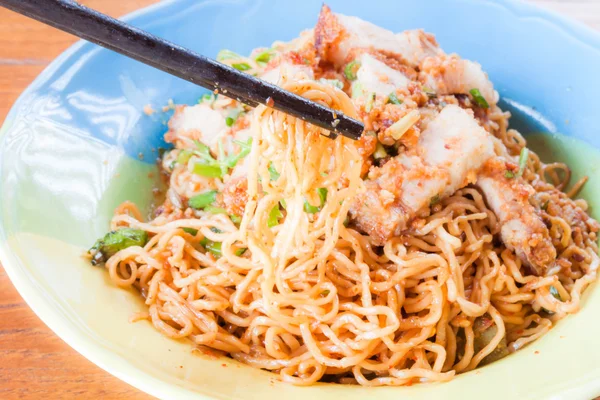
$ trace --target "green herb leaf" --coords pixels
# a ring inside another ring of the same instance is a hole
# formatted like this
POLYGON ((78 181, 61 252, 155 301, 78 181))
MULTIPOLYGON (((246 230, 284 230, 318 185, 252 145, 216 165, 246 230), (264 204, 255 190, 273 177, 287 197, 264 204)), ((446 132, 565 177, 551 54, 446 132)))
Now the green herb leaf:
POLYGON ((248 63, 242 62, 244 63, 236 63, 232 64, 232 67, 240 71, 246 71, 251 69, 252 68, 248 63))
POLYGON ((183 227, 182 230, 187 233, 194 236, 198 233, 198 230, 193 228, 183 227))
POLYGON ((271 162, 268 167, 268 169, 270 176, 271 181, 276 181, 278 178, 279 180, 280 175, 277 171, 273 165, 273 163, 271 162))
POLYGON ((488 103, 479 90, 480 89, 475 88, 470 90, 470 94, 472 95, 474 100, 476 104, 485 109, 489 109, 489 105, 488 103))
POLYGON ((283 209, 287 209, 287 205, 285 199, 281 199, 283 200, 280 200, 280 205, 281 205, 283 209))
POLYGON ((331 85, 341 90, 343 89, 344 85, 340 80, 336 79, 329 79, 321 78, 319 81, 322 83, 331 85))
POLYGON ((515 176, 514 172, 510 170, 506 170, 504 174, 505 178, 511 179, 515 178, 515 176))
POLYGON ((255 57, 255 61, 261 63, 268 63, 276 54, 273 49, 267 49, 260 53, 255 57))
POLYGON ((388 103, 399 105, 403 103, 397 96, 395 92, 392 92, 388 97, 388 103))
POLYGON ((432 206, 440 202, 440 196, 441 195, 437 194, 431 198, 430 201, 430 206, 432 206))
POLYGON ((527 165, 527 163, 529 155, 529 151, 527 147, 523 147, 520 154, 519 161, 519 170, 517 174, 518 178, 522 176, 527 165))
POLYGON ((369 93, 369 94, 365 104, 365 110, 366 112, 370 112, 373 108, 376 98, 376 93, 373 92, 369 93))
POLYGON ((216 201, 217 190, 211 190, 192 197, 188 201, 188 206, 195 209, 203 209, 216 201))
POLYGON ((280 218, 284 217, 279 208, 279 205, 277 204, 270 211, 267 223, 268 227, 272 227, 278 225, 279 223, 280 218))
POLYGON ((241 223, 242 219, 242 217, 233 214, 229 216, 231 220, 234 224, 239 225, 241 223))
POLYGON ((139 229, 129 228, 121 228, 121 229, 109 232, 101 239, 97 240, 93 247, 88 251, 92 256, 92 266, 106 261, 119 251, 132 246, 145 246, 148 241, 148 232, 139 229))
POLYGON ((562 301, 561 297, 558 291, 554 286, 550 286, 550 288, 549 290, 551 295, 555 298, 560 301, 562 301))
POLYGON ((230 50, 224 49, 218 52, 217 57, 216 56, 217 61, 222 61, 230 59, 237 59, 242 58, 242 56, 230 50))
POLYGON ((344 70, 344 74, 347 79, 351 81, 356 80, 357 78, 357 72, 361 65, 360 62, 356 61, 352 61, 345 66, 344 70))

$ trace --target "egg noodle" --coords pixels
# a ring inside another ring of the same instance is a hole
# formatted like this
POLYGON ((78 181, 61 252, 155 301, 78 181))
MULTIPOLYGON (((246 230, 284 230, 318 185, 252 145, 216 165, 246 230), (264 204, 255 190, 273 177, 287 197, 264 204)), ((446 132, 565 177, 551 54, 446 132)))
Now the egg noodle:
MULTIPOLYGON (((239 228, 227 214, 171 215, 165 212, 147 224, 130 202, 121 206, 112 221, 112 230, 130 226, 150 233, 146 246, 131 246, 110 257, 105 265, 114 284, 138 289, 149 309, 135 316, 134 320, 149 320, 160 333, 172 338, 187 338, 199 348, 221 353, 251 366, 279 373, 283 381, 305 386, 320 381, 378 386, 443 381, 512 352, 546 333, 556 321, 579 309, 582 291, 595 280, 598 263, 595 233, 573 229, 551 210, 575 202, 553 188, 562 186, 568 167, 558 164, 544 165, 532 154, 523 177, 537 189, 536 202, 545 202, 554 243, 561 258, 572 260, 570 267, 541 276, 527 275, 520 259, 495 239, 499 224, 478 190, 469 186, 436 203, 417 230, 389 239, 382 248, 373 246, 369 237, 346 225, 351 200, 365 188, 361 176, 362 160, 354 141, 341 137, 331 141, 323 131, 302 121, 260 105, 253 113, 250 130, 253 139, 248 162, 248 199, 239 228), (197 243, 204 238, 221 244, 221 258, 215 258, 197 243), (269 227, 269 215, 280 204, 286 209, 281 224, 269 227), (305 200, 317 204, 320 198, 324 201, 320 213, 304 213, 305 200), (269 175, 272 168, 279 172, 275 180, 269 175)), ((330 85, 308 80, 285 83, 284 88, 356 118, 356 111, 348 95, 330 85)), ((507 130, 507 115, 496 108, 491 119, 502 142, 517 153, 526 142, 515 130, 507 130)), ((577 200, 577 207, 588 208, 584 201, 577 200)))

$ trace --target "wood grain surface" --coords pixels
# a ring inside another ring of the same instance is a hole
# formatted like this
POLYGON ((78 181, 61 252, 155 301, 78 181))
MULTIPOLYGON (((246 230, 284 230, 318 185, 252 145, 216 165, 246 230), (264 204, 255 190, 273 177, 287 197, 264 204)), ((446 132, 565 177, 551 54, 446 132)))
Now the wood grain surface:
MULTIPOLYGON (((0 265, 0 399, 94 399, 98 398, 109 399, 125 398, 130 399, 150 399, 151 397, 124 383, 99 368, 74 351, 45 326, 29 308, 14 288, 0 265)), ((0 8, 0 121, 2 121, 18 96, 49 63, 77 39, 73 37, 0 8)), ((531 0, 532 2, 575 18, 592 27, 600 30, 600 0, 531 0)), ((155 2, 157 0, 82 0, 81 3, 113 16, 119 16, 155 2)))

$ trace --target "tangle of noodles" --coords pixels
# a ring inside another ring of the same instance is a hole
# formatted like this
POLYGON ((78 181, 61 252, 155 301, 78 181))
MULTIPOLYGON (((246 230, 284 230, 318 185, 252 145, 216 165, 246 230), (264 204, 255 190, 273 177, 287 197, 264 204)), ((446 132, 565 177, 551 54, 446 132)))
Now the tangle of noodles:
MULTIPOLYGON (((497 240, 499 222, 476 187, 468 186, 433 205, 414 230, 386 241, 383 247, 375 246, 371 238, 346 223, 352 198, 366 190, 360 174, 364 164, 357 143, 345 138, 327 139, 322 131, 305 122, 261 106, 251 112, 252 146, 247 158, 247 198, 241 222, 235 224, 227 214, 179 209, 177 196, 167 201, 172 208, 146 223, 133 204, 126 203, 118 209, 112 221, 112 229, 127 227, 146 231, 150 237, 146 245, 128 247, 109 257, 105 265, 115 285, 138 288, 149 308, 132 319, 149 319, 157 330, 170 338, 186 338, 199 348, 220 352, 248 365, 278 373, 283 381, 305 386, 320 381, 377 386, 444 381, 517 350, 549 331, 556 321, 579 309, 583 290, 595 280, 599 263, 596 233, 580 223, 565 219, 562 209, 578 209, 584 214, 588 204, 558 191, 566 188, 571 173, 563 163, 544 164, 532 153, 522 176, 537 191, 531 200, 542 212, 558 255, 556 265, 541 276, 530 275, 519 257, 497 240), (215 257, 201 245, 202 239, 221 244, 221 257, 215 257), (277 225, 269 226, 272 211, 282 205, 285 216, 277 225), (305 213, 306 202, 316 204, 323 200, 319 213, 305 213), (273 167, 279 176, 272 178, 273 167)), ((355 106, 343 91, 313 80, 287 81, 283 88, 357 118, 355 106)), ((483 127, 503 142, 510 154, 518 154, 527 142, 518 132, 508 129, 508 114, 493 105, 483 127)), ((197 182, 182 175, 185 171, 171 174, 171 189, 197 182)), ((224 183, 217 179, 213 184, 220 191, 224 183)))

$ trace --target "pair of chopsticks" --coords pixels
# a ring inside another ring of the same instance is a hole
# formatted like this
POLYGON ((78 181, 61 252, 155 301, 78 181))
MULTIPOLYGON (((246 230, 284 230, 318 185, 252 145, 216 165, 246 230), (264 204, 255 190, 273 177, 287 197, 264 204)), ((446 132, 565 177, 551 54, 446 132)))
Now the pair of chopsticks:
POLYGON ((103 14, 78 4, 71 0, 0 0, 0 5, 14 11, 114 51, 163 71, 254 107, 263 104, 331 131, 330 138, 335 138, 338 133, 355 140, 359 138, 364 128, 363 124, 343 114, 284 90, 279 87, 194 52, 103 14))

